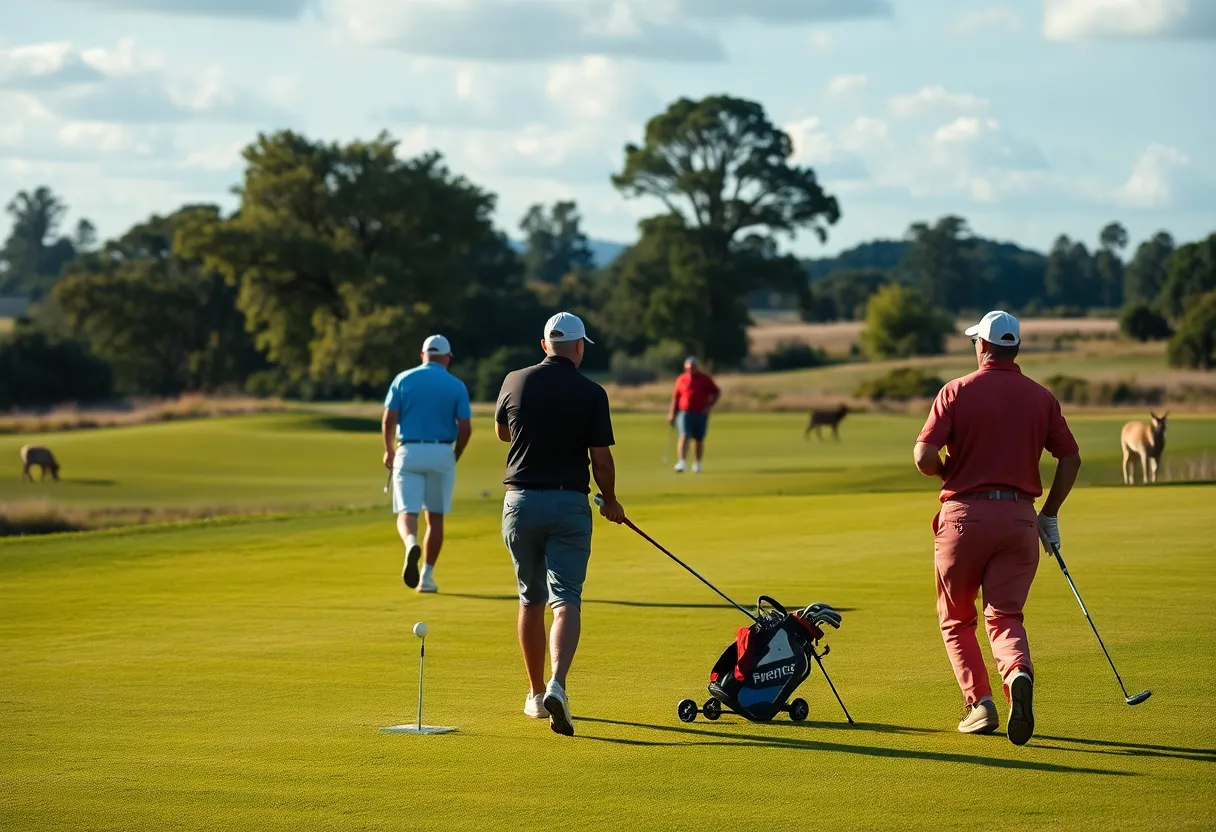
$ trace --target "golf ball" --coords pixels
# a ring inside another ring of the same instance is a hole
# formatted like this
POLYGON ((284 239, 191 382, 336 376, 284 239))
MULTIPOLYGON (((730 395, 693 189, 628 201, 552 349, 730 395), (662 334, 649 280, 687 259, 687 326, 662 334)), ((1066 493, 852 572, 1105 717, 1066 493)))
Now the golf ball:
POLYGON ((426 635, 428 628, 426 622, 418 622, 413 627, 412 631, 414 635, 420 638, 424 637, 426 635))

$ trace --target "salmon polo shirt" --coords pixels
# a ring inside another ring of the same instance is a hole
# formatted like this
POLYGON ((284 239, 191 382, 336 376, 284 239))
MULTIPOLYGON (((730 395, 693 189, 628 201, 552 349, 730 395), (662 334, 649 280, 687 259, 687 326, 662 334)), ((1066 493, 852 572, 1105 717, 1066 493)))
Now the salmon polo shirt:
POLYGON ((720 389, 709 375, 703 372, 694 374, 689 372, 684 372, 676 380, 674 391, 678 410, 693 413, 700 413, 706 410, 712 397, 720 393, 720 389))
POLYGON ((1044 449, 1057 459, 1078 453, 1078 445, 1061 411, 1060 404, 1050 391, 1025 376, 1015 362, 989 360, 976 372, 947 384, 938 394, 917 441, 947 449, 947 462, 940 499, 944 502, 959 494, 980 490, 1015 490, 1036 499, 1043 493, 1038 464, 1044 449))

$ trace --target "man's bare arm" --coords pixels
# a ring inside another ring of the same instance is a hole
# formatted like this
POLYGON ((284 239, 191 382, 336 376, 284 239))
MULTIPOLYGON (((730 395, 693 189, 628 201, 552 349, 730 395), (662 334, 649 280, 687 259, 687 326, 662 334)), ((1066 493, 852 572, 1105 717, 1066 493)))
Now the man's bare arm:
POLYGON ((624 522, 624 511, 615 495, 615 465, 610 447, 590 448, 592 472, 600 492, 604 499, 604 505, 601 511, 604 517, 615 523, 624 522))
POLYGON ((940 448, 925 442, 917 442, 914 447, 914 461, 917 468, 923 475, 931 477, 940 477, 943 473, 945 467, 940 456, 940 448))
POLYGON ((1051 517, 1057 516, 1059 511, 1075 484, 1081 467, 1081 458, 1079 452, 1059 459, 1056 472, 1048 495, 1042 506, 1040 513, 1051 517))
POLYGON ((396 431, 398 419, 397 411, 385 408, 382 418, 382 435, 384 447, 384 464, 386 468, 392 468, 396 450, 396 431))
POLYGON ((458 435, 454 450, 456 460, 460 459, 470 439, 472 431, 471 419, 457 419, 458 429, 458 435))

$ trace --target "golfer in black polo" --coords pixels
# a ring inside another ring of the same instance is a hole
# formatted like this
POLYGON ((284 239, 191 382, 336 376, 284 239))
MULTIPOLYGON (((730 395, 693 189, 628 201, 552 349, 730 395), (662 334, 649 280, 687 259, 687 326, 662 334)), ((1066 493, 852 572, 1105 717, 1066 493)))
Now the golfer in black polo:
POLYGON ((531 689, 523 713, 534 718, 549 718, 552 730, 568 736, 574 733, 566 691, 566 677, 579 640, 581 594, 591 550, 592 515, 588 499, 590 492, 589 464, 605 502, 600 514, 619 524, 625 513, 615 496, 615 470, 611 450, 614 440, 607 395, 602 387, 578 372, 588 340, 581 318, 563 311, 547 321, 541 345, 547 356, 540 364, 510 373, 504 381, 496 406, 496 435, 510 446, 504 483, 508 489, 504 502, 502 532, 515 567, 520 603, 518 634, 531 689), (546 602, 554 609, 550 637, 551 679, 544 684, 546 602))

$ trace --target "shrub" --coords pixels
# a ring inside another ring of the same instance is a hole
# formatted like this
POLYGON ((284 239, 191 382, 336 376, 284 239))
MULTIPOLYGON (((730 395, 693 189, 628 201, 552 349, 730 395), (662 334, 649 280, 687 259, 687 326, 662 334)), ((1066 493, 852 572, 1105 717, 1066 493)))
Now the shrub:
POLYGON ((906 401, 919 398, 931 398, 937 395, 945 383, 941 378, 916 368, 896 368, 881 376, 867 380, 858 386, 855 392, 855 396, 876 401, 890 400, 895 401, 906 401))
POLYGON ((1165 397, 1164 387, 1141 386, 1131 381, 1103 382, 1097 385, 1082 378, 1072 376, 1056 375, 1047 379, 1045 384, 1061 402, 1068 404, 1087 405, 1154 405, 1162 403, 1165 397))
POLYGON ((469 389, 470 397, 475 401, 487 402, 496 400, 506 376, 511 371, 532 365, 538 362, 542 357, 534 347, 502 347, 490 355, 475 362, 469 368, 458 368, 458 364, 453 364, 453 369, 466 383, 469 389))
POLYGON ((1216 366, 1216 292, 1210 292, 1192 299, 1188 310, 1179 323, 1178 329, 1171 339, 1168 346, 1168 357, 1171 365, 1205 370, 1209 370, 1216 366))
POLYGON ((821 366, 828 362, 826 353, 822 350, 800 341, 780 341, 766 357, 767 370, 776 371, 809 368, 821 366))
POLYGON ((1138 303, 1129 306, 1124 310, 1120 318, 1119 325, 1120 331, 1128 337, 1143 342, 1161 340, 1171 337, 1172 332, 1167 320, 1148 305, 1143 303, 1138 303))
POLYGON ((861 336, 863 348, 870 358, 877 359, 925 354, 941 354, 944 350, 946 336, 954 331, 953 320, 944 312, 929 307, 919 291, 895 284, 884 287, 872 296, 866 306, 866 326, 861 336))
POLYGON ((681 344, 671 341, 663 341, 646 349, 641 355, 632 356, 620 351, 613 354, 610 363, 610 372, 615 382, 623 386, 637 386, 655 381, 660 377, 675 375, 681 371, 687 352, 681 344))
POLYGON ((97 401, 110 397, 113 389, 112 375, 109 366, 95 357, 81 343, 65 340, 53 340, 41 332, 19 329, 0 343, 0 411, 15 408, 42 407, 70 401, 85 402, 97 401))

